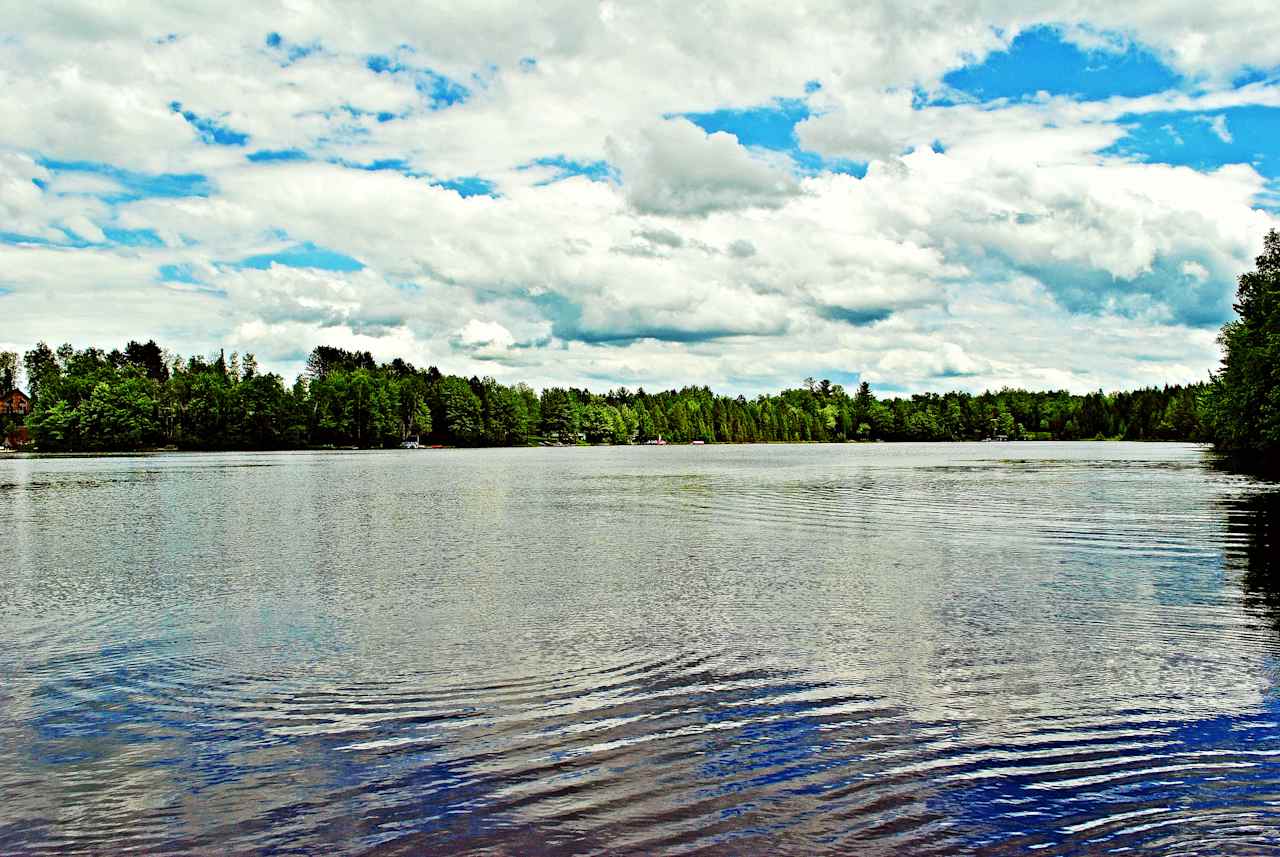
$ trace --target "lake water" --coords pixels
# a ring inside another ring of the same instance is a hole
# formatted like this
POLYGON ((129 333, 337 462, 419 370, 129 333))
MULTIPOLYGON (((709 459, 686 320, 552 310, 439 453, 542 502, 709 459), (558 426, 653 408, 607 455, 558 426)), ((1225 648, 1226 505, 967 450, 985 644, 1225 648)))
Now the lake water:
POLYGON ((1280 497, 1276 487, 1214 467, 1205 449, 1187 444, 1019 443, 468 450, 0 459, 0 853, 401 854, 753 853, 1096 854, 1127 848, 1228 855, 1280 847, 1280 497))

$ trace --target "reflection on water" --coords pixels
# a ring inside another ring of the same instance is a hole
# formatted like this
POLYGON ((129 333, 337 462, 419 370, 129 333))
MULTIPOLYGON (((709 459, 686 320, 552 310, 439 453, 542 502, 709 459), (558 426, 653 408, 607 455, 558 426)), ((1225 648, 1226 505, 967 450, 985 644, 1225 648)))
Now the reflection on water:
POLYGON ((1280 847, 1280 566, 1274 556, 1280 496, 1273 486, 1211 466, 1200 447, 1156 444, 989 444, 458 451, 0 460, 0 524, 10 548, 0 583, 0 840, 0 853, 973 853, 1098 853, 1126 848, 1230 854, 1280 847))
POLYGON ((1246 603, 1250 608, 1269 616, 1280 634, 1280 485, 1273 491, 1265 491, 1250 495, 1236 503, 1228 519, 1228 526, 1238 546, 1230 555, 1231 564, 1242 569, 1242 580, 1247 596, 1246 603))

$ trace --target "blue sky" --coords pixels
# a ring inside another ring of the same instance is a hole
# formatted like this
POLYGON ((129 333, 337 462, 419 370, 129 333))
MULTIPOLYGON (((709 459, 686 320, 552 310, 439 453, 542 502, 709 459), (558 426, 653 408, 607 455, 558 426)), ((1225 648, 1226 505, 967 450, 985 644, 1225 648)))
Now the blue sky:
POLYGON ((1273 142, 1280 138, 1280 107, 1251 105, 1218 110, 1191 113, 1173 112, 1156 112, 1122 116, 1117 122, 1127 130, 1123 139, 1101 152, 1132 157, 1148 162, 1185 166, 1199 170, 1209 170, 1227 164, 1249 164, 1271 181, 1280 178, 1280 147, 1273 142))
POLYGON ((1067 41, 1059 28, 1041 25, 1027 29, 1013 38, 1006 50, 991 53, 982 62, 969 64, 949 72, 941 78, 945 85, 966 96, 983 101, 1034 98, 1039 92, 1088 100, 1102 100, 1118 96, 1133 97, 1153 94, 1176 88, 1184 83, 1182 76, 1145 47, 1133 43, 1092 49, 1067 41))
POLYGON ((1163 9, 993 7, 981 15, 885 3, 875 14, 703 8, 722 17, 698 42, 676 37, 689 10, 676 3, 660 14, 574 2, 549 18, 532 9, 454 10, 447 38, 429 9, 345 21, 322 10, 287 16, 271 2, 230 15, 200 10, 154 12, 106 24, 87 3, 71 18, 40 9, 0 33, 0 70, 12 84, 0 96, 0 306, 33 334, 0 345, 25 350, 36 338, 108 345, 149 335, 189 350, 237 347, 288 376, 311 345, 324 342, 537 384, 651 377, 650 386, 694 381, 750 393, 813 375, 866 378, 890 391, 1015 385, 1083 390, 1201 379, 1217 360, 1214 331, 1230 317, 1233 287, 1280 210, 1280 32, 1265 18, 1176 2, 1163 9))
POLYGON ((278 251, 258 254, 241 259, 234 263, 237 267, 261 270, 266 270, 275 265, 299 268, 310 268, 315 270, 352 272, 362 270, 364 265, 356 259, 343 253, 317 246, 310 242, 304 242, 278 251))

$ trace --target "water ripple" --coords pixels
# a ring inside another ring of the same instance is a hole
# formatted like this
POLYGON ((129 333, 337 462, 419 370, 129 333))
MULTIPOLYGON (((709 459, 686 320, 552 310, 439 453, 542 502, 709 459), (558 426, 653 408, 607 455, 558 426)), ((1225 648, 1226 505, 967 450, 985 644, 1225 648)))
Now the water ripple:
POLYGON ((1031 444, 1025 460, 988 460, 979 446, 543 451, 402 455, 169 457, 0 463, 0 488, 13 500, 0 515, 21 554, 0 595, 0 641, 12 655, 0 671, 0 852, 7 854, 128 853, 557 854, 934 854, 1253 853, 1280 848, 1280 599, 1270 549, 1279 507, 1271 488, 1210 467, 1194 446, 1031 444))

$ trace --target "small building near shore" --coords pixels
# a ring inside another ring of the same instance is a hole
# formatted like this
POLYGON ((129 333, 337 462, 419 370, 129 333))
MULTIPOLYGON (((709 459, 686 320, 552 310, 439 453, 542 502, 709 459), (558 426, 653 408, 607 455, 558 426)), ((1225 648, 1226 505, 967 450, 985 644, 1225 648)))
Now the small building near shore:
POLYGON ((23 416, 30 412, 30 398, 20 390, 14 389, 4 394, 0 399, 0 415, 23 416))

